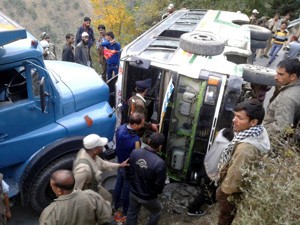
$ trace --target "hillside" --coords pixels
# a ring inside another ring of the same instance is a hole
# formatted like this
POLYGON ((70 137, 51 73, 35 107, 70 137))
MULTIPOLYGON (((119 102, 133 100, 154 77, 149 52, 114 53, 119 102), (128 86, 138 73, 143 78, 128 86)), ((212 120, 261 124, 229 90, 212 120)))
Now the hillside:
POLYGON ((5 14, 25 28, 39 40, 41 33, 45 31, 50 33, 51 40, 57 47, 57 52, 59 59, 61 56, 60 52, 65 41, 65 34, 69 32, 76 34, 76 30, 81 24, 85 16, 89 16, 92 17, 92 10, 89 0, 82 0, 84 1, 76 0, 72 1, 66 0, 54 0, 50 1, 38 0, 0 0, 0 10, 5 14))

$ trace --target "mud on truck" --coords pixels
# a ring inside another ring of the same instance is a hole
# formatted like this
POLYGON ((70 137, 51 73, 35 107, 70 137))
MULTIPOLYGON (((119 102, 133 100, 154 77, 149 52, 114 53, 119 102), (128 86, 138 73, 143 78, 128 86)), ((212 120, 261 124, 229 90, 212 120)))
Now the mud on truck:
MULTIPOLYGON (((167 142, 161 153, 167 164, 169 178, 176 181, 198 184, 205 175, 203 162, 205 154, 210 149, 216 132, 225 127, 231 127, 233 115, 232 111, 236 103, 246 98, 258 97, 258 90, 262 87, 275 85, 274 77, 275 71, 262 67, 251 65, 253 49, 265 48, 270 37, 270 30, 249 24, 249 19, 247 15, 240 13, 212 10, 192 10, 184 9, 177 11, 141 35, 123 49, 121 56, 120 70, 116 84, 116 104, 122 102, 124 109, 129 98, 135 94, 135 81, 150 78, 152 82, 152 88, 148 90, 146 96, 148 115, 147 121, 151 121, 160 125, 160 130, 167 138, 167 142)), ((122 124, 127 120, 127 109, 118 113, 118 117, 122 124)))
POLYGON ((82 140, 85 135, 95 133, 113 140, 116 118, 108 102, 109 94, 108 87, 101 78, 92 68, 73 63, 43 60, 41 44, 29 32, 0 12, 0 156, 0 170, 10 187, 10 197, 20 194, 23 204, 30 204, 35 210, 39 212, 51 202, 55 196, 49 185, 50 174, 57 169, 66 168, 71 169, 76 153, 82 146, 82 140))

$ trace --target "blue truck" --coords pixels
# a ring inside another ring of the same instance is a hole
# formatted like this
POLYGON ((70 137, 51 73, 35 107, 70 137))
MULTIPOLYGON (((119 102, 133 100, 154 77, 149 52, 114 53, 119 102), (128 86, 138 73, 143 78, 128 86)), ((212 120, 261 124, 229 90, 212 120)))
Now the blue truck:
POLYGON ((113 140, 116 118, 108 102, 109 96, 108 87, 94 69, 74 63, 43 60, 42 48, 37 40, 25 29, 0 12, 0 157, 0 171, 4 176, 5 181, 10 185, 10 197, 20 194, 23 204, 32 206, 36 211, 40 211, 49 204, 55 196, 49 185, 50 174, 57 169, 66 168, 71 169, 76 153, 82 146, 82 140, 85 135, 95 133, 113 140))

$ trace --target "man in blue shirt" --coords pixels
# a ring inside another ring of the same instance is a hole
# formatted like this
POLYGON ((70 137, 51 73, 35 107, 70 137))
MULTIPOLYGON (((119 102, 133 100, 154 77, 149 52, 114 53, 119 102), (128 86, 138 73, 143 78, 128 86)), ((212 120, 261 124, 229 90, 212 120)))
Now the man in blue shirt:
MULTIPOLYGON (((128 124, 124 124, 119 127, 116 133, 116 154, 119 162, 121 162, 128 159, 131 153, 135 149, 139 149, 141 145, 139 135, 138 137, 137 131, 141 129, 144 125, 145 121, 144 115, 136 112, 130 115, 128 124)), ((119 212, 115 213, 115 220, 118 222, 124 222, 125 218, 123 217, 126 216, 129 204, 129 191, 130 191, 128 178, 126 178, 124 168, 118 168, 117 179, 114 192, 115 202, 114 200, 115 205, 115 209, 118 210, 122 205, 123 209, 123 213, 119 212), (122 197, 122 204, 121 201, 121 195, 122 197)))
POLYGON ((106 58, 107 68, 106 74, 107 76, 107 80, 111 79, 113 74, 116 75, 118 74, 119 63, 121 46, 120 43, 119 43, 115 41, 113 32, 107 32, 105 37, 107 41, 106 41, 101 44, 104 48, 104 57, 106 58))
POLYGON ((288 59, 293 59, 298 58, 298 56, 300 52, 300 44, 298 40, 298 37, 295 35, 294 35, 290 38, 290 42, 286 48, 286 51, 283 59, 290 58, 288 59))
POLYGON ((109 104, 113 107, 115 104, 115 93, 114 86, 115 88, 116 79, 109 80, 113 77, 113 73, 116 76, 118 74, 119 64, 121 45, 119 43, 115 41, 113 32, 107 32, 105 37, 107 41, 104 42, 100 45, 103 46, 103 54, 106 59, 106 66, 107 64, 106 71, 106 80, 109 87, 110 95, 109 104))

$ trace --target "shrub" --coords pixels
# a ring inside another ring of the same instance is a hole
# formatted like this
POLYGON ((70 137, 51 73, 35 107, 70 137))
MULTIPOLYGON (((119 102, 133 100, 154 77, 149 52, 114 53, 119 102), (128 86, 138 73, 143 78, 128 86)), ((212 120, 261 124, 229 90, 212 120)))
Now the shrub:
POLYGON ((34 21, 37 19, 37 14, 35 10, 35 8, 31 7, 29 9, 28 7, 28 12, 31 16, 34 21))
POLYGON ((299 147, 292 137, 290 129, 283 132, 283 135, 276 135, 272 134, 270 138, 273 151, 271 155, 269 155, 258 165, 245 169, 245 174, 246 174, 244 190, 245 194, 244 199, 238 203, 238 212, 235 220, 235 224, 251 225, 255 224, 264 225, 271 225, 275 224, 286 225, 298 225, 300 220, 300 175, 299 171, 300 165, 300 156, 299 147))

